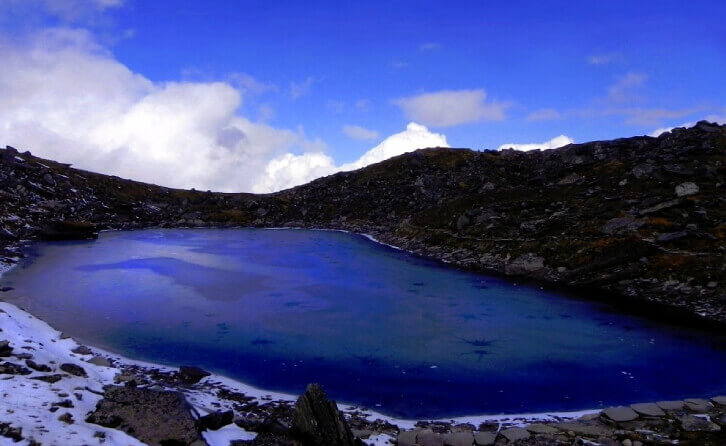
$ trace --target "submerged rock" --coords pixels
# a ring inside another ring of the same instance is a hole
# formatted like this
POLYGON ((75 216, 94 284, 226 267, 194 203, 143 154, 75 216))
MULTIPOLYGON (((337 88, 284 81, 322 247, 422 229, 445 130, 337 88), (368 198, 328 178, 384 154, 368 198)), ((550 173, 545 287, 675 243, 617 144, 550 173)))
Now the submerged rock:
POLYGON ((310 384, 304 394, 299 397, 295 405, 295 411, 293 417, 293 429, 301 438, 306 445, 325 446, 351 446, 357 444, 347 423, 339 411, 335 402, 329 400, 321 387, 317 384, 310 384))

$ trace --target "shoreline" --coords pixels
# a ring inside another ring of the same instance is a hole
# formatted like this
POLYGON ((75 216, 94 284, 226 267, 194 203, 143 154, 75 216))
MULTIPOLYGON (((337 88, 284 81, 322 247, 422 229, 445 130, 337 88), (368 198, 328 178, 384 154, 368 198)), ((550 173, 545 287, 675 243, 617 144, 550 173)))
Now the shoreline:
MULTIPOLYGON (((123 377, 131 373, 147 387, 181 392, 197 417, 219 411, 236 409, 235 402, 240 395, 265 408, 292 408, 297 396, 282 392, 268 391, 222 375, 212 374, 191 389, 151 377, 175 375, 177 368, 148 361, 132 359, 105 349, 91 346, 88 354, 76 356, 71 350, 82 345, 21 308, 0 299, 0 316, 25 322, 15 338, 8 339, 8 331, 2 330, 0 337, 14 344, 63 344, 63 348, 44 358, 52 363, 72 361, 91 371, 91 377, 83 379, 83 386, 90 394, 74 413, 73 433, 86 436, 84 441, 90 441, 102 432, 105 444, 143 444, 122 432, 87 423, 83 411, 90 412, 99 400, 103 386, 124 384, 123 377), (87 360, 101 357, 109 362, 110 367, 89 364, 87 360), (220 397, 220 390, 234 396, 231 400, 220 397)), ((587 435, 587 429, 578 433, 578 426, 589 426, 604 417, 602 409, 589 409, 574 411, 553 411, 549 412, 484 414, 422 420, 399 418, 347 403, 339 403, 338 407, 350 422, 357 426, 364 425, 372 428, 353 431, 366 434, 365 445, 405 444, 406 435, 457 435, 463 433, 454 429, 465 429, 465 435, 474 435, 477 426, 489 426, 495 438, 509 438, 508 433, 515 432, 524 435, 537 435, 532 428, 563 426, 574 429, 576 436, 587 435)), ((16 410, 15 424, 19 424, 23 431, 44 439, 54 438, 59 441, 67 432, 67 426, 50 418, 44 418, 45 423, 55 425, 54 429, 39 432, 29 420, 37 405, 37 400, 22 418, 23 410, 16 410)), ((201 434, 210 446, 225 445, 234 439, 251 441, 258 435, 233 423, 215 431, 205 431, 201 434)), ((381 242, 371 235, 340 229, 315 228, 311 230, 343 232, 359 236, 384 246, 415 255, 419 254, 381 242)), ((24 382, 20 387, 37 389, 36 383, 27 377, 14 376, 10 379, 0 380, 0 391, 6 391, 6 382, 24 382)), ((12 259, 17 263, 9 264, 0 262, 0 277, 18 265, 18 259, 12 259)), ((53 404, 55 385, 41 399, 46 398, 42 405, 53 404)), ((312 228, 263 228, 269 230, 304 230, 312 228)), ((61 394, 71 394, 73 390, 69 389, 61 394)), ((709 423, 713 420, 704 415, 709 423)))
MULTIPOLYGON (((465 415, 453 417, 429 418, 424 421, 438 421, 464 423, 478 423, 493 421, 504 421, 512 419, 521 419, 530 421, 551 419, 555 418, 570 419, 597 412, 602 409, 581 409, 572 411, 556 411, 517 413, 479 414, 465 415)), ((230 386, 258 398, 267 397, 294 402, 298 396, 283 392, 261 389, 241 381, 218 374, 212 374, 215 380, 225 382, 230 386)), ((85 345, 97 353, 124 365, 135 366, 171 371, 177 369, 175 367, 149 361, 130 358, 106 348, 81 343, 70 337, 80 345, 85 345)), ((413 426, 424 419, 413 419, 397 417, 359 406, 354 403, 343 402, 337 404, 342 411, 362 410, 379 419, 390 422, 394 422, 401 426, 413 426)), ((342 232, 363 237, 378 244, 409 253, 414 253, 395 246, 382 243, 369 234, 354 233, 346 230, 318 228, 313 229, 303 228, 262 228, 266 230, 309 230, 342 232)), ((49 329, 60 335, 64 334, 46 322, 24 309, 14 304, 4 301, 0 296, 0 305, 9 305, 16 308, 18 312, 42 322, 47 325, 49 329)), ((18 264, 10 264, 4 268, 0 265, 0 279, 18 264)), ((208 228, 177 228, 181 229, 210 229, 208 228)), ((105 232, 115 232, 118 230, 106 230, 105 232)))

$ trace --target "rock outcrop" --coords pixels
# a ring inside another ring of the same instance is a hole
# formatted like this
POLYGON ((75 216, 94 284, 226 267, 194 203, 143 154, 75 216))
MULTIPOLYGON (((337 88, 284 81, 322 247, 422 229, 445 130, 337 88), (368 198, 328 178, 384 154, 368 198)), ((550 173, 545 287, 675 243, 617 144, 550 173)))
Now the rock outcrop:
POLYGON ((318 384, 310 384, 304 394, 299 397, 295 405, 295 411, 293 417, 293 430, 296 436, 300 438, 304 445, 309 446, 353 446, 358 444, 335 402, 328 400, 326 394, 318 384))
POLYGON ((646 136, 570 145, 549 151, 481 151, 441 148, 417 150, 356 171, 335 174, 298 187, 268 195, 230 194, 170 189, 74 169, 68 165, 43 159, 9 148, 0 151, 0 262, 22 255, 18 240, 38 238, 92 238, 96 230, 153 227, 277 227, 288 226, 339 229, 368 233, 383 242, 458 266, 482 272, 524 278, 559 287, 576 288, 626 306, 631 311, 646 304, 647 314, 673 312, 704 322, 726 323, 726 267, 723 260, 726 250, 726 127, 701 121, 695 127, 675 129, 656 138, 646 136))

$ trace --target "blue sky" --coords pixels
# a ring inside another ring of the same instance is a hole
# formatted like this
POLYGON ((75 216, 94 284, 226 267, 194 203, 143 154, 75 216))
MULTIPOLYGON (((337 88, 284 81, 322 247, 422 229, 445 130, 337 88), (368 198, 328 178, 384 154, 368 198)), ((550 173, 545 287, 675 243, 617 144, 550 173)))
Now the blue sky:
MULTIPOLYGON (((726 120, 726 27, 726 2, 705 0, 692 7, 677 1, 542 2, 526 1, 490 2, 479 1, 301 2, 82 0, 7 0, 10 4, 0 7, 0 25, 9 45, 29 45, 22 41, 47 29, 84 30, 86 51, 118 64, 160 87, 170 82, 198 84, 225 83, 241 94, 234 113, 252 122, 293 131, 304 139, 285 149, 294 156, 318 151, 333 159, 335 165, 352 162, 387 137, 403 131, 412 120, 445 137, 449 146, 494 149, 505 143, 540 143, 562 134, 578 142, 642 134, 706 118, 726 120)), ((53 43, 34 43, 50 49, 53 43)))

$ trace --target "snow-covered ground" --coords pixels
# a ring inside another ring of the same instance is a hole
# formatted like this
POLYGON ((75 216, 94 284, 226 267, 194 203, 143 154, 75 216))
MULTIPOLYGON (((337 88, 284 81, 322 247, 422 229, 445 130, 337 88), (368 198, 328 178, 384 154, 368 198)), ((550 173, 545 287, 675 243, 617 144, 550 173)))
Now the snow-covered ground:
MULTIPOLYGON (((34 316, 12 304, 0 301, 0 339, 9 341, 15 352, 29 353, 35 363, 49 365, 55 373, 62 373, 58 368, 66 362, 80 366, 89 374, 86 378, 71 376, 52 383, 31 378, 48 374, 35 372, 28 375, 0 375, 0 423, 10 423, 13 427, 22 427, 23 443, 14 443, 11 439, 0 436, 0 446, 28 444, 31 438, 47 445, 99 444, 110 445, 140 445, 139 441, 120 431, 84 422, 88 413, 94 410, 104 386, 114 383, 114 378, 126 365, 171 372, 177 369, 146 362, 133 360, 95 348, 88 354, 73 353, 79 344, 34 316), (108 358, 114 366, 107 367, 86 362, 96 356, 108 358), (61 407, 55 412, 50 411, 52 404, 69 399, 74 407, 61 407), (57 419, 68 412, 72 416, 73 424, 57 419)), ((217 393, 220 388, 244 394, 261 402, 279 401, 292 402, 298 397, 293 395, 262 390, 223 376, 211 375, 193 389, 183 389, 186 397, 197 413, 201 415, 220 410, 231 409, 233 402, 219 399, 217 393)), ((538 421, 570 419, 597 412, 589 411, 527 414, 513 414, 469 416, 440 420, 454 424, 470 423, 476 426, 484 422, 497 423, 506 426, 519 426, 538 421)), ((233 424, 216 431, 206 431, 202 434, 210 446, 227 446, 232 439, 249 440, 256 435, 233 424)), ((347 404, 339 404, 341 411, 363 413, 366 419, 387 421, 401 429, 412 429, 418 420, 395 418, 347 404)), ((366 442, 375 446, 392 443, 393 437, 385 433, 371 436, 366 442)), ((7 360, 25 366, 24 362, 13 358, 0 358, 0 362, 7 360)), ((0 263, 0 277, 9 267, 0 263)))

